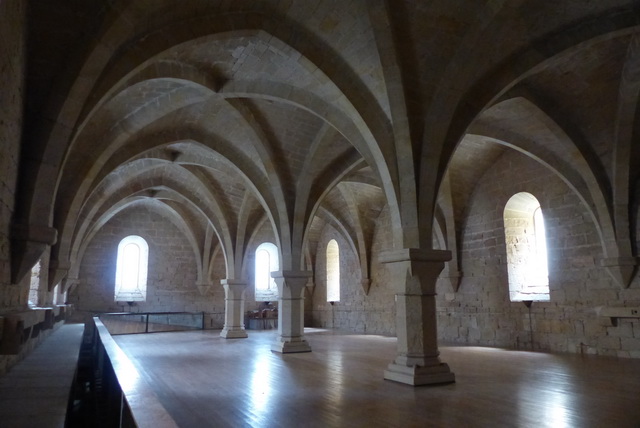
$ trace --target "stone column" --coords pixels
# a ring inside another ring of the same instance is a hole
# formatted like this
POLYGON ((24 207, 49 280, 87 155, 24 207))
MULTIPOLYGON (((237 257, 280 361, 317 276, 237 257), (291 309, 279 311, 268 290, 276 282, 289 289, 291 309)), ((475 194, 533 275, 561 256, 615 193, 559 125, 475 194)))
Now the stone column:
POLYGON ((222 279, 220 283, 224 286, 225 294, 225 325, 220 335, 225 338, 244 338, 248 337, 244 325, 244 292, 247 284, 245 281, 230 279, 222 279))
POLYGON ((311 348, 303 336, 304 322, 304 292, 307 283, 312 274, 308 271, 280 271, 271 273, 277 285, 279 293, 278 318, 278 337, 276 341, 272 346, 272 351, 283 353, 306 352, 310 352, 311 348))
POLYGON ((396 290, 396 304, 397 356, 384 373, 384 378, 411 385, 420 385, 455 382, 455 377, 446 364, 440 361, 437 343, 437 327, 436 323, 435 290, 436 281, 444 266, 444 262, 451 258, 450 251, 410 249, 388 251, 381 256, 380 261, 387 264, 396 290))

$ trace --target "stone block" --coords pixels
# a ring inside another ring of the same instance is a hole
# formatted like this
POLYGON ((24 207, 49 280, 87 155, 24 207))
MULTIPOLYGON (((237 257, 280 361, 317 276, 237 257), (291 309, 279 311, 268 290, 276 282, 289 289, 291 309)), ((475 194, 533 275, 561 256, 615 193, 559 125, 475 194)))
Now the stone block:
POLYGON ((487 342, 494 341, 496 337, 496 333, 494 329, 483 328, 481 331, 481 340, 485 342, 487 342))
POLYGON ((620 321, 617 326, 609 327, 606 330, 608 336, 624 338, 634 338, 634 332, 632 326, 632 324, 628 322, 624 322, 620 321))
POLYGON ((479 329, 475 328, 469 328, 469 332, 468 337, 470 342, 473 343, 478 343, 478 342, 481 338, 481 333, 479 329))
POLYGON ((621 344, 621 349, 625 350, 634 351, 640 351, 640 339, 638 338, 620 338, 621 344))
POLYGON ((618 337, 603 336, 603 337, 598 338, 598 347, 602 349, 610 349, 614 350, 627 349, 627 348, 621 345, 621 339, 618 337))

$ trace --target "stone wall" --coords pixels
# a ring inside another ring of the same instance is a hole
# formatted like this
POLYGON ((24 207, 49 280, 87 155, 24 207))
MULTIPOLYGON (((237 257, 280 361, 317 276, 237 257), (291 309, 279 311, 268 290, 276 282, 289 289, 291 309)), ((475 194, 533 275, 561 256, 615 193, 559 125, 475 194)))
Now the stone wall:
POLYGON ((10 243, 9 239, 11 218, 14 210, 18 167, 22 131, 25 63, 25 30, 26 2, 17 0, 5 0, 0 3, 0 90, 1 94, 0 99, 0 307, 2 311, 10 312, 27 306, 28 284, 26 293, 21 292, 22 288, 14 284, 10 284, 10 243))
MULTIPOLYGON (((315 260, 313 280, 305 291, 305 326, 314 327, 331 328, 366 333, 391 335, 395 334, 395 313, 394 294, 390 288, 387 271, 375 262, 372 266, 373 280, 367 295, 362 285, 362 276, 357 256, 350 247, 345 239, 331 226, 326 226, 319 241, 315 260), (326 246, 331 239, 337 239, 340 251, 341 291, 340 301, 330 305, 326 300, 326 246)), ((243 271, 248 284, 245 294, 245 311, 260 309, 262 302, 255 302, 254 275, 255 249, 263 242, 275 242, 270 223, 265 223, 252 239, 248 247, 243 271)), ((385 210, 380 215, 371 259, 376 260, 380 251, 388 249, 391 243, 389 211, 385 210)))
MULTIPOLYGON (((614 326, 609 318, 598 316, 598 307, 640 306, 640 278, 636 278, 628 290, 616 285, 599 263, 603 253, 596 228, 588 211, 576 194, 555 174, 522 154, 511 151, 502 156, 478 183, 465 211, 465 219, 459 232, 461 269, 463 275, 458 293, 445 281, 438 281, 437 289, 438 333, 441 342, 463 344, 628 357, 640 357, 640 323, 636 318, 620 318, 614 326), (550 302, 534 302, 530 310, 521 302, 510 302, 509 293, 503 215, 504 208, 509 198, 519 192, 530 192, 540 201, 546 223, 549 267, 550 302)), ((315 266, 315 290, 306 303, 307 325, 368 333, 395 334, 395 306, 391 279, 386 267, 377 262, 380 252, 391 248, 391 225, 387 208, 378 219, 372 254, 372 283, 368 296, 363 292, 357 257, 335 229, 327 225, 318 244, 315 266), (332 307, 326 301, 325 249, 330 238, 338 241, 341 253, 341 300, 332 307)))
POLYGON ((206 312, 206 328, 222 328, 224 309, 224 291, 220 283, 220 278, 214 279, 213 284, 203 296, 197 286, 197 266, 194 251, 184 234, 169 221, 155 212, 142 207, 128 208, 118 214, 103 226, 94 237, 88 246, 81 264, 78 287, 70 294, 69 299, 76 307, 78 311, 93 313, 122 311, 145 312, 206 312), (143 237, 149 245, 149 255, 147 297, 146 302, 137 302, 133 308, 118 305, 114 300, 114 282, 118 242, 132 233, 143 237))
POLYGON ((637 320, 622 319, 617 327, 612 326, 609 318, 598 317, 596 310, 599 306, 640 306, 640 291, 637 280, 626 290, 615 284, 599 263, 603 255, 597 231, 588 211, 576 195, 552 172, 522 154, 511 151, 501 157, 479 182, 467 206, 466 217, 461 233, 461 268, 463 276, 459 290, 455 293, 440 281, 438 287, 438 327, 440 340, 445 342, 564 352, 640 357, 640 326, 637 320), (527 307, 521 302, 510 302, 503 220, 503 210, 509 198, 520 191, 531 193, 540 201, 546 223, 549 266, 550 302, 534 302, 531 308, 531 324, 527 307))
MULTIPOLYGON (((603 306, 640 306, 640 280, 636 279, 629 289, 623 289, 614 283, 599 265, 602 252, 596 229, 588 211, 575 194, 553 173, 521 154, 509 151, 481 179, 469 201, 459 237, 462 280, 457 293, 444 280, 437 283, 438 327, 440 342, 630 357, 640 357, 640 326, 636 319, 621 319, 615 327, 610 319, 598 316, 597 308, 603 306), (550 280, 550 302, 534 302, 531 311, 521 302, 510 302, 503 220, 503 208, 511 196, 522 191, 530 192, 540 201, 546 221, 550 280)), ((141 311, 204 311, 210 314, 209 328, 221 328, 224 314, 224 293, 219 281, 226 276, 222 254, 215 257, 212 278, 212 287, 202 296, 196 286, 196 261, 188 241, 170 222, 157 214, 141 207, 121 213, 105 225, 89 246, 82 264, 80 285, 70 299, 81 311, 122 311, 113 301, 113 280, 117 243, 126 235, 136 233, 148 240, 150 248, 148 300, 134 309, 141 311)), ((305 325, 364 333, 395 335, 395 305, 391 279, 386 267, 377 262, 380 253, 391 248, 391 224, 387 208, 378 217, 371 257, 371 284, 368 294, 364 291, 358 258, 345 239, 332 226, 325 226, 318 244, 313 282, 315 286, 307 288, 305 304, 305 325), (336 239, 340 248, 341 298, 333 306, 326 302, 325 246, 332 239, 336 239)), ((261 242, 274 242, 271 226, 266 222, 248 245, 243 273, 247 282, 245 310, 258 309, 261 303, 255 302, 253 268, 255 250, 261 242)))
MULTIPOLYGON (((11 284, 11 245, 10 240, 12 216, 14 212, 22 133, 25 86, 24 82, 26 45, 26 14, 27 2, 20 0, 1 0, 0 5, 0 341, 9 339, 5 335, 3 315, 9 315, 22 320, 36 318, 38 314, 28 310, 28 300, 31 277, 27 275, 19 284, 11 284)), ((52 332, 51 328, 32 335, 23 336, 19 348, 5 355, 0 355, 0 375, 4 374, 14 365, 28 354, 52 332)), ((48 303, 49 296, 45 286, 41 288, 42 306, 48 303)), ((45 264, 43 274, 40 283, 46 283, 46 270, 49 264, 45 264)), ((25 322, 27 328, 33 325, 25 322)))
POLYGON ((315 327, 332 328, 363 333, 391 335, 395 334, 395 304, 394 295, 386 268, 377 263, 379 253, 391 247, 390 220, 386 208, 379 216, 371 257, 372 263, 372 281, 367 294, 362 285, 362 275, 357 255, 342 236, 332 226, 325 226, 318 244, 315 266, 315 286, 307 310, 311 310, 310 325, 315 327), (326 300, 326 247, 331 238, 336 240, 340 250, 340 272, 341 282, 340 301, 330 305, 326 300))

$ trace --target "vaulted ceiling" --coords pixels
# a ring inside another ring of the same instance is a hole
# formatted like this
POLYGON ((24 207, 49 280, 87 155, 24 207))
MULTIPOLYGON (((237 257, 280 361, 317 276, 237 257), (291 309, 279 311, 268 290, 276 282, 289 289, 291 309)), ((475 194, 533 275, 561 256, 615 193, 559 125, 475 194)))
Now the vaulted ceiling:
POLYGON ((34 192, 18 196, 17 217, 24 223, 50 225, 59 232, 52 256, 65 270, 75 263, 92 234, 111 217, 131 205, 145 203, 166 211, 191 236, 201 255, 210 245, 230 248, 227 270, 238 276, 243 249, 264 220, 272 222, 283 250, 294 256, 296 239, 314 250, 322 226, 331 224, 348 238, 361 258, 366 259, 376 216, 388 202, 390 191, 400 193, 407 166, 418 170, 418 198, 435 199, 444 176, 450 180, 451 214, 459 225, 479 177, 507 150, 519 150, 557 172, 588 204, 604 230, 616 228, 611 215, 622 145, 627 156, 627 188, 637 181, 638 147, 631 144, 635 107, 637 90, 637 13, 634 1, 428 1, 230 1, 190 0, 107 1, 61 0, 29 3, 27 113, 21 179, 34 192))

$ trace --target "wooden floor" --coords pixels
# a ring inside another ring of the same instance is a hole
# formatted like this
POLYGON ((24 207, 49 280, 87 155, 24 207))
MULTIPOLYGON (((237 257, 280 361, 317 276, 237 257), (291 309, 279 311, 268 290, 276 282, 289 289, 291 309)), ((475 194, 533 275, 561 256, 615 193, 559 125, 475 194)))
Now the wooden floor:
POLYGON ((552 427, 640 427, 640 360, 573 355, 558 355, 475 347, 441 347, 442 359, 449 364, 456 375, 456 383, 442 386, 414 387, 383 380, 382 372, 395 355, 396 338, 367 335, 340 334, 325 330, 305 329, 306 337, 313 349, 311 353, 280 355, 269 350, 276 333, 272 331, 251 331, 248 339, 221 339, 216 331, 208 331, 119 336, 115 339, 153 388, 173 419, 182 427, 552 427))

